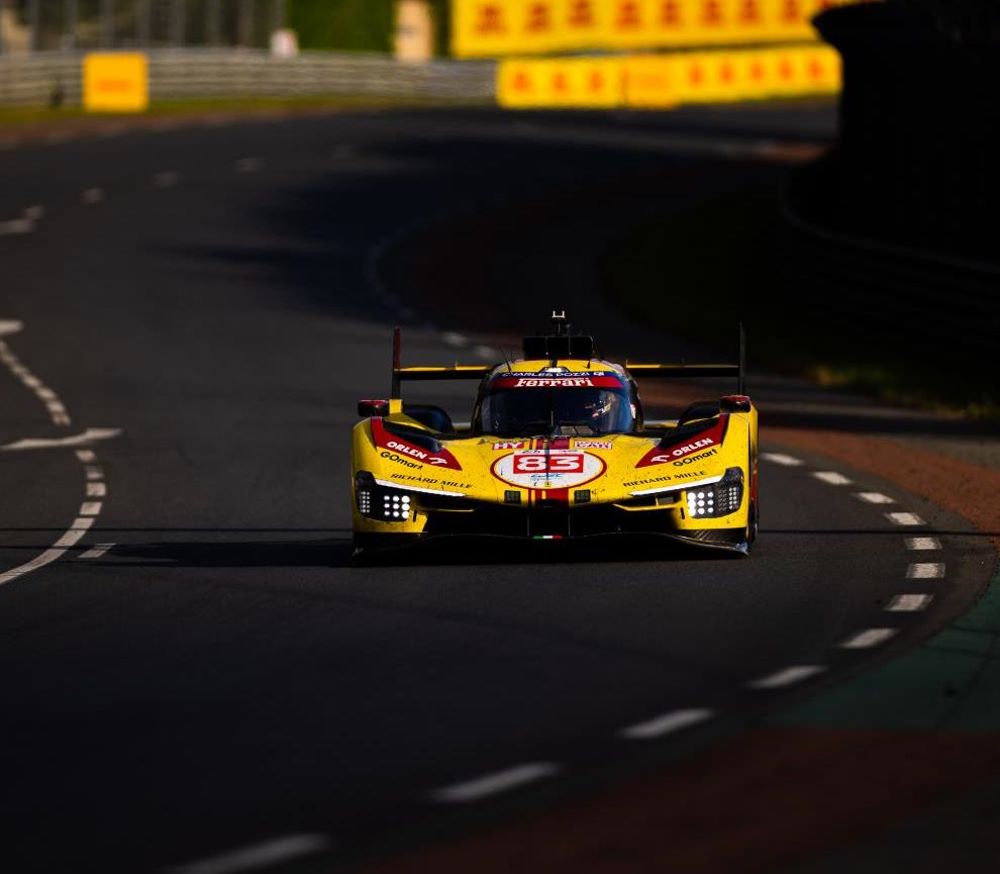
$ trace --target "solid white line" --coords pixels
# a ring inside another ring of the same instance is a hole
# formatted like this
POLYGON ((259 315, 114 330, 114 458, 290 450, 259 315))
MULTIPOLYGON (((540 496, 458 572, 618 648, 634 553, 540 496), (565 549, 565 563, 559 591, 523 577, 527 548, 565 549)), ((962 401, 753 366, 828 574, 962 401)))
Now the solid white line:
POLYGON ((668 713, 653 719, 627 727, 618 733, 622 738, 633 740, 641 740, 657 738, 670 733, 675 732, 711 718, 715 712, 708 709, 683 709, 668 713))
POLYGON ((433 791, 429 795, 430 800, 440 803, 466 803, 478 801, 484 798, 518 788, 532 782, 553 776, 561 770, 557 764, 540 762, 521 765, 433 791))
POLYGON ((856 633, 841 643, 840 647, 846 649, 864 649, 874 647, 886 642, 896 634, 896 629, 890 628, 872 628, 856 633))
POLYGON ((891 504, 896 502, 891 498, 878 492, 863 492, 861 493, 856 493, 856 497, 865 502, 873 504, 891 504))
POLYGON ((940 542, 937 538, 931 537, 915 537, 913 538, 906 538, 906 545, 908 549, 918 551, 929 551, 940 550, 942 547, 940 542))
POLYGON ((102 202, 104 198, 104 191, 99 187, 85 189, 81 195, 81 201, 85 204, 96 204, 102 202))
POLYGON ((81 516, 94 516, 99 515, 102 509, 102 502, 98 501, 92 502, 85 502, 82 504, 79 512, 81 516))
POLYGON ((239 872, 258 870, 274 866, 323 851, 331 845, 330 839, 325 835, 313 834, 301 834, 278 838, 225 853, 198 861, 167 869, 168 874, 235 874, 239 872))
POLYGON ((111 543, 106 544, 99 544, 83 553, 78 557, 81 559, 95 559, 103 557, 108 552, 117 544, 111 543))
POLYGON ((785 466, 800 466, 804 463, 799 459, 785 454, 777 453, 762 453, 761 457, 774 463, 785 466))
POLYGON ((73 546, 82 539, 94 520, 77 518, 69 529, 48 549, 27 563, 0 574, 0 586, 40 569, 56 561, 66 553, 67 549, 73 546))
POLYGON ((853 484, 851 480, 845 476, 837 472, 827 471, 818 471, 811 474, 816 478, 828 484, 835 485, 846 485, 853 484))
POLYGON ((106 497, 106 484, 103 482, 88 482, 86 485, 86 493, 87 497, 106 497))
POLYGON ((912 526, 917 526, 926 524, 922 518, 915 514, 907 512, 893 512, 885 514, 887 519, 897 525, 912 526))
POLYGON ((906 575, 908 579, 928 579, 943 578, 945 575, 946 567, 944 563, 921 562, 910 564, 906 575))
POLYGON ((766 690, 785 687, 805 680, 826 670, 825 666, 815 665, 800 665, 790 667, 750 682, 748 686, 755 689, 766 690))
MULTIPOLYGON (((4 446, 0 446, 0 451, 16 451, 68 447, 84 445, 97 441, 112 439, 122 434, 122 429, 112 428, 89 428, 83 433, 63 438, 25 438, 4 446)), ((85 462, 92 459, 81 457, 78 452, 77 456, 81 462, 85 462)))
POLYGON ((894 597, 886 607, 886 611, 891 612, 918 612, 926 609, 934 597, 929 594, 902 594, 894 597))

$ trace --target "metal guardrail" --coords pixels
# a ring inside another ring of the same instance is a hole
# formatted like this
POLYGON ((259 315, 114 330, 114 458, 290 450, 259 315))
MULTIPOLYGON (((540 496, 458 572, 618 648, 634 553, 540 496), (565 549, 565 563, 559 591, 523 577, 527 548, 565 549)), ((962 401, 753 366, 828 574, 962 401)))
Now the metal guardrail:
MULTIPOLYGON (((152 50, 148 53, 151 100, 155 101, 197 98, 284 97, 351 95, 448 99, 489 102, 495 101, 496 66, 492 61, 433 61, 423 64, 401 63, 380 54, 305 52, 294 58, 277 58, 262 50, 189 48, 152 50)), ((80 106, 83 52, 50 52, 0 57, 0 106, 44 106, 58 100, 64 105, 80 106)))

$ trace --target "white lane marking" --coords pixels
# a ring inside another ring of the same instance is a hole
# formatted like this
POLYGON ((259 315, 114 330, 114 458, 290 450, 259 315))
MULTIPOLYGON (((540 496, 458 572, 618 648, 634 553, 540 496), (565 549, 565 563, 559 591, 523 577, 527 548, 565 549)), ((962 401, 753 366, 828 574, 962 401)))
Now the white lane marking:
POLYGON ((474 347, 473 352, 477 357, 487 361, 493 361, 500 357, 498 351, 491 347, 484 345, 478 345, 474 347))
POLYGON ((883 644, 891 638, 897 633, 896 629, 890 628, 870 628, 853 635, 841 643, 840 647, 844 649, 865 649, 874 647, 883 644))
POLYGON ((86 484, 86 493, 87 497, 106 497, 106 484, 103 482, 90 482, 86 484))
POLYGON ((0 222, 0 236, 6 236, 21 235, 31 233, 35 227, 35 221, 24 217, 0 222))
POLYGON ((890 602, 885 609, 889 612, 918 612, 927 608, 934 597, 929 594, 921 594, 913 593, 911 594, 903 594, 895 596, 890 602))
POLYGON ((190 863, 166 869, 167 874, 234 874, 240 872, 264 869, 324 851, 330 847, 331 841, 327 836, 318 834, 300 834, 277 838, 190 863))
POLYGON ((81 194, 81 199, 82 203, 90 205, 99 203, 104 200, 104 193, 103 189, 97 187, 85 189, 81 194))
POLYGON ((36 222, 40 221, 45 216, 46 212, 44 205, 32 205, 24 209, 23 214, 24 218, 36 222))
POLYGON ((85 465, 85 476, 88 481, 100 481, 104 479, 103 469, 97 465, 85 465))
POLYGON ((627 727, 618 733, 622 738, 633 740, 641 740, 657 738, 670 733, 678 731, 709 719, 714 715, 714 711, 707 709, 683 709, 668 713, 650 720, 627 727))
MULTIPOLYGON (((70 447, 90 444, 96 441, 111 439, 122 435, 122 429, 112 428, 89 428, 84 433, 63 438, 25 438, 4 446, 0 446, 0 451, 18 451, 70 447)), ((93 460, 91 451, 91 458, 82 458, 78 452, 78 458, 84 462, 93 460)))
POLYGON ((85 517, 81 516, 74 519, 70 529, 74 530, 87 531, 92 527, 95 521, 93 517, 85 517))
POLYGON ((469 340, 462 334, 454 332, 446 332, 441 336, 446 345, 457 347, 464 347, 469 344, 469 340))
POLYGON ((774 463, 785 466, 800 466, 804 463, 800 459, 781 453, 762 453, 761 457, 774 463))
POLYGON ((27 563, 0 574, 0 586, 6 584, 55 562, 65 554, 69 548, 73 546, 81 540, 92 525, 94 520, 90 518, 76 518, 69 529, 48 549, 27 563))
POLYGON ((885 514, 887 519, 897 525, 910 526, 918 526, 926 524, 923 519, 914 513, 904 512, 893 512, 885 514))
POLYGON ((817 665, 798 665, 784 669, 749 682, 748 687, 756 689, 765 690, 785 687, 801 682, 826 670, 825 666, 817 665))
POLYGON ((894 499, 877 492, 862 492, 855 495, 859 499, 868 503, 882 505, 895 503, 894 499))
POLYGON ((524 764, 432 791, 429 795, 430 800, 440 803, 466 803, 478 801, 484 798, 518 788, 530 783, 556 775, 560 770, 559 766, 553 763, 540 762, 524 764))
POLYGON ((52 401, 57 400, 57 395, 50 389, 44 386, 40 386, 36 392, 37 396, 47 401, 52 401))
POLYGON ((161 171, 153 175, 153 186, 159 188, 167 188, 175 186, 179 182, 180 176, 178 172, 174 171, 161 171))
POLYGON ((115 547, 116 543, 108 543, 104 544, 99 544, 84 552, 78 557, 81 559, 95 559, 103 557, 108 552, 115 547))
POLYGON ((85 502, 82 504, 79 512, 81 516, 94 516, 99 515, 102 509, 102 502, 98 501, 91 502, 85 502))
POLYGON ((909 564, 906 575, 908 579, 928 579, 943 578, 945 575, 946 567, 945 563, 922 562, 909 564))
POLYGON ((933 537, 916 537, 912 538, 906 538, 906 545, 908 549, 916 551, 928 551, 941 550, 942 546, 939 540, 933 537))
POLYGON ((852 484, 852 480, 837 472, 829 471, 818 471, 811 474, 816 478, 828 484, 835 485, 848 485, 852 484))
POLYGON ((259 158, 245 158, 237 161, 235 165, 236 171, 240 173, 253 173, 257 171, 261 168, 263 161, 259 158))
POLYGON ((78 460, 82 463, 92 463, 96 461, 96 454, 91 449, 83 449, 81 450, 76 450, 75 454, 78 460))
POLYGON ((23 322, 16 320, 0 320, 0 337, 19 332, 23 330, 23 322))

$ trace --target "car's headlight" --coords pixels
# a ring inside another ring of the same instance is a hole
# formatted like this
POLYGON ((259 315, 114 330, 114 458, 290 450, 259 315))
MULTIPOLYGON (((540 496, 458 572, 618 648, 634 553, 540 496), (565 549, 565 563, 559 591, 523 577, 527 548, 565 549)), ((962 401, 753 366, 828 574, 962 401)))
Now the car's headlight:
POLYGON ((385 522, 407 522, 411 519, 412 505, 410 494, 402 490, 378 485, 370 472, 362 471, 357 474, 355 480, 355 498, 358 511, 363 516, 385 522))
POLYGON ((735 467, 727 470, 722 480, 712 485, 686 491, 688 514, 689 518, 709 518, 725 516, 738 510, 742 502, 743 486, 743 473, 741 468, 735 467))

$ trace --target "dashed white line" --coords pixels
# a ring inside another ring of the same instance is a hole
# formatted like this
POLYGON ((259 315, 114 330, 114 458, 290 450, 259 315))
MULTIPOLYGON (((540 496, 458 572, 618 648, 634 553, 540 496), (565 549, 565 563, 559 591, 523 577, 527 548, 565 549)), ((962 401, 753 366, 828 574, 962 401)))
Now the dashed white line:
POLYGON ((29 218, 24 217, 0 222, 0 236, 10 236, 27 234, 32 232, 35 227, 35 222, 29 218))
POLYGON ((643 740, 657 738, 678 731, 707 720, 714 716, 714 711, 707 709, 683 709, 668 713, 650 720, 630 726, 620 731, 620 737, 631 740, 643 740))
POLYGON ((88 481, 100 481, 104 479, 103 469, 99 466, 95 465, 85 465, 85 476, 88 481))
POLYGON ((882 505, 895 503, 894 499, 878 492, 862 492, 856 494, 856 497, 865 502, 878 505, 882 505))
POLYGON ((237 161, 235 165, 236 171, 240 173, 253 173, 259 170, 262 166, 263 161, 259 158, 245 158, 237 161))
POLYGON ((837 472, 829 471, 817 471, 812 474, 815 478, 832 485, 848 485, 852 484, 852 480, 837 472))
POLYGON ((896 629, 892 628, 870 628, 857 633, 848 638, 839 645, 844 649, 865 649, 874 647, 883 644, 896 634, 896 629))
POLYGON ((80 516, 75 519, 71 525, 71 529, 75 531, 86 531, 93 527, 95 519, 91 516, 86 517, 80 516))
POLYGON ((167 869, 167 874, 236 874, 240 872, 264 869, 324 851, 330 847, 331 841, 327 836, 318 834, 301 834, 277 838, 198 861, 167 869))
POLYGON ((817 665, 798 665, 789 667, 754 680, 747 685, 751 688, 765 690, 780 688, 796 684, 819 674, 826 670, 825 666, 817 665))
POLYGON ((440 803, 468 803, 478 801, 491 796, 516 789, 533 782, 554 776, 560 772, 559 766, 553 763, 540 762, 524 764, 432 791, 429 795, 429 800, 440 803))
POLYGON ((926 524, 922 518, 916 514, 908 512, 892 512, 886 514, 886 518, 895 524, 903 526, 918 526, 926 524))
POLYGON ((485 345, 478 345, 474 347, 473 352, 476 356, 484 360, 489 361, 496 360, 499 356, 497 350, 485 345))
POLYGON ((777 464, 785 466, 799 466, 803 465, 803 461, 795 457, 780 453, 762 453, 762 458, 777 464))
POLYGON ((84 502, 81 506, 80 511, 80 516, 94 516, 99 515, 102 509, 102 502, 98 501, 91 502, 84 502))
POLYGON ((104 200, 104 190, 97 187, 85 189, 81 194, 81 202, 84 204, 91 205, 99 203, 104 200))
POLYGON ((462 334, 454 332, 446 332, 442 335, 442 339, 447 345, 460 348, 469 345, 469 340, 462 334))
POLYGON ((86 493, 87 497, 106 497, 106 484, 103 482, 88 482, 86 485, 86 493))
POLYGON ((82 553, 79 557, 81 559, 96 559, 102 557, 117 545, 113 543, 107 543, 105 544, 98 544, 92 548, 82 553))
POLYGON ((0 337, 12 334, 17 333, 23 330, 23 322, 16 320, 0 320, 0 337))
POLYGON ((946 567, 944 563, 927 562, 911 563, 908 567, 906 575, 908 579, 930 579, 943 578, 945 575, 946 567))
POLYGON ((82 449, 75 452, 77 459, 82 463, 92 463, 96 461, 96 455, 93 450, 87 449, 82 449))
POLYGON ((44 218, 46 211, 44 205, 32 205, 25 208, 23 212, 23 217, 33 222, 37 222, 44 218))
POLYGON ((895 596, 885 608, 887 612, 918 612, 927 608, 933 599, 933 595, 927 594, 909 593, 895 596))
POLYGON ((906 545, 908 549, 916 551, 934 551, 942 549, 941 543, 937 538, 931 537, 915 537, 911 538, 906 538, 906 545))

